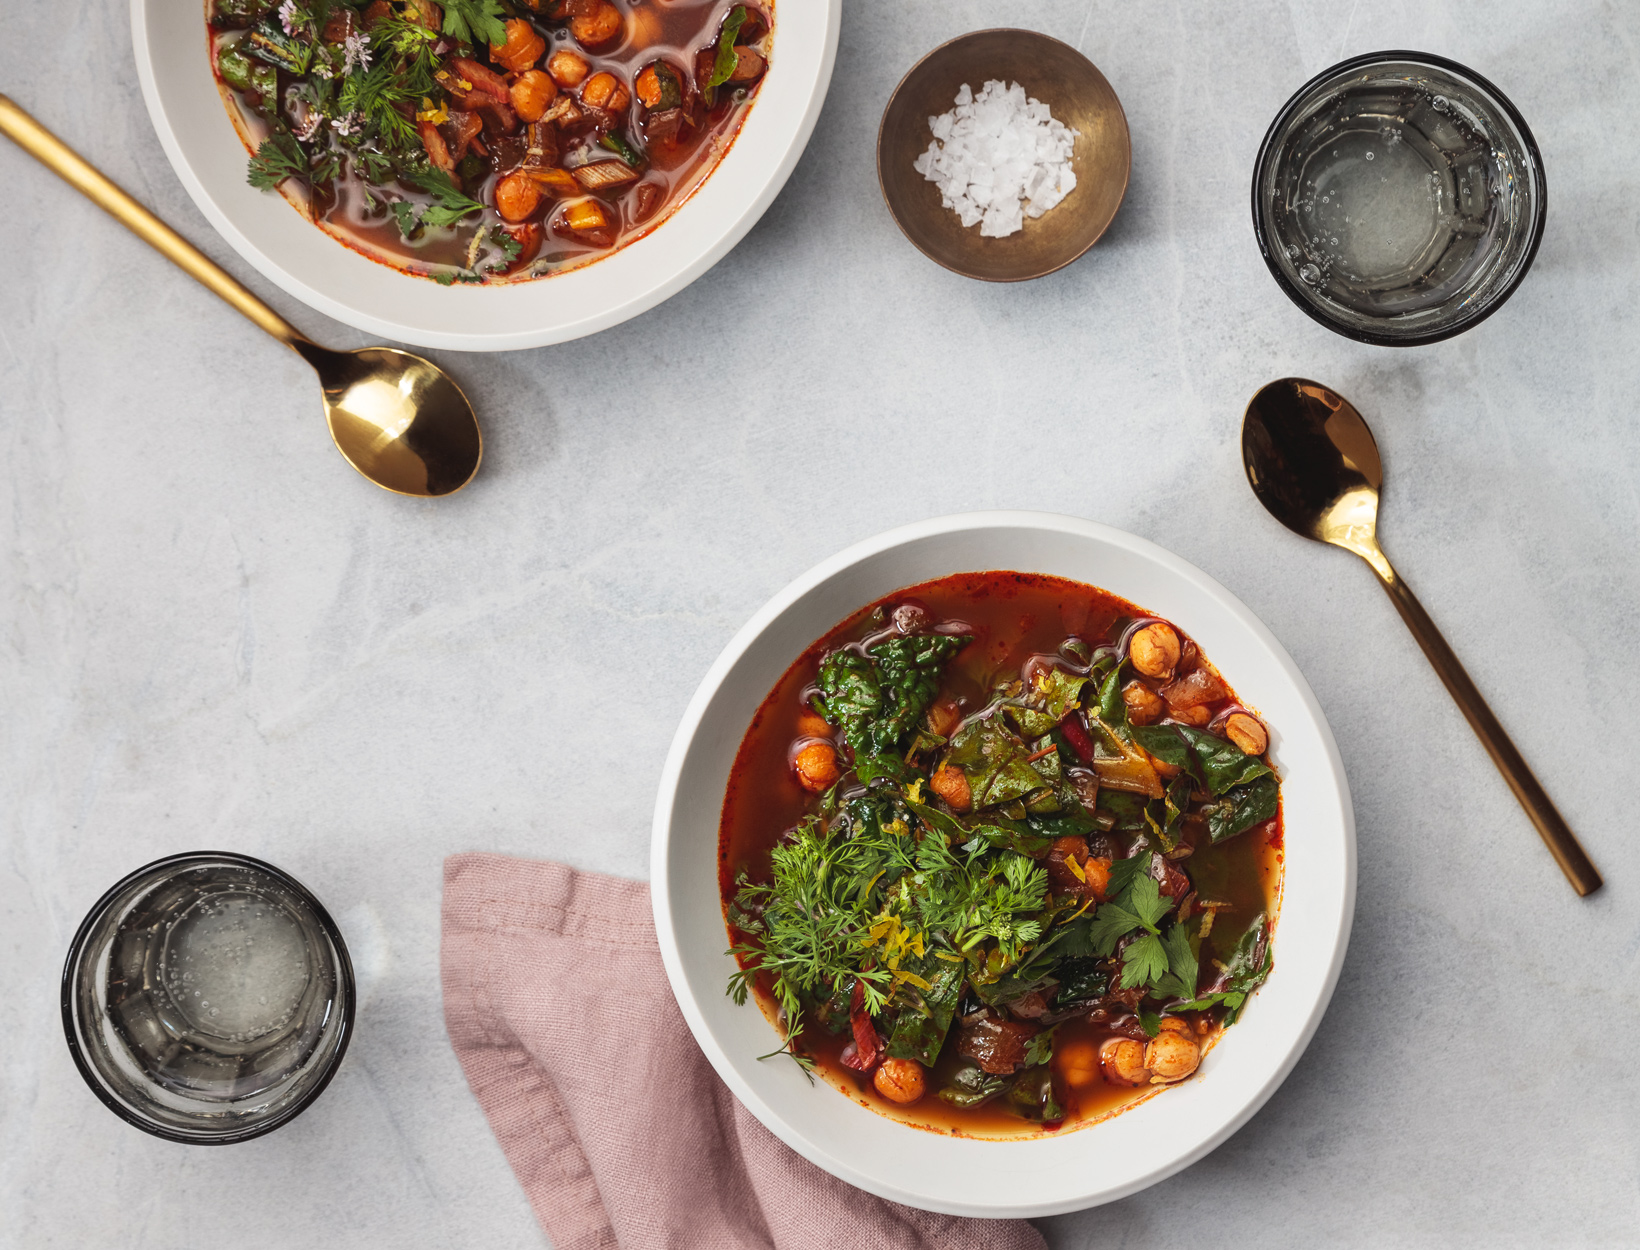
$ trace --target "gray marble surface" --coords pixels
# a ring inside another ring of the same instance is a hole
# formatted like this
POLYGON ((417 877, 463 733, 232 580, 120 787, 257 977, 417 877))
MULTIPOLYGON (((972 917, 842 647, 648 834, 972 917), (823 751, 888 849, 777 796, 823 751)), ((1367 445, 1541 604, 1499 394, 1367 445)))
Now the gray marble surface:
MULTIPOLYGON (((479 481, 443 503, 389 497, 351 473, 328 446, 309 372, 8 145, 0 144, 9 243, 0 285, 0 517, 5 528, 0 659, 0 1243, 9 1246, 538 1246, 546 1244, 445 1043, 436 972, 441 858, 482 847, 643 877, 652 791, 674 724, 695 684, 733 630, 787 580, 845 544, 916 517, 976 507, 1033 507, 1090 516, 1155 539, 1218 577, 1269 624, 1311 680, 1341 745, 1358 811, 1361 879, 1354 937, 1332 1009, 1294 1075, 1247 1127, 1198 1166, 1123 1203, 1043 1222, 1052 1246, 1581 1245, 1640 1241, 1640 1135, 1634 803, 1640 450, 1632 397, 1640 388, 1640 6, 1612 0, 1259 0, 1236 6, 1085 0, 847 0, 838 71, 812 143, 782 195, 738 250, 663 307, 588 341, 505 356, 443 356, 482 410, 489 452, 479 481), (162 1144, 118 1123, 86 1092, 62 1046, 55 981, 74 924, 107 884, 151 857, 204 846, 242 849, 289 867, 337 910, 364 981, 357 1041, 335 1084, 311 1112, 270 1138, 221 1151, 162 1144), (1382 47, 1425 48, 1469 63, 1504 87, 1531 121, 1548 165, 1550 225, 1533 273, 1501 314, 1454 342, 1401 352, 1353 345, 1303 318, 1264 272, 1247 223, 1247 177, 1267 120, 1298 83, 1343 56, 1382 47), (1109 237, 1074 267, 1022 287, 975 284, 939 270, 906 245, 880 203, 872 162, 876 122, 897 77, 936 42, 1002 21, 1034 26, 1081 46, 1115 84, 1133 126, 1133 187, 1109 237), (1236 456, 1240 412, 1257 385, 1289 372, 1327 379, 1374 424, 1387 466, 1386 545, 1545 779, 1610 883, 1589 902, 1574 898, 1364 567, 1281 531, 1248 493, 1236 456)), ((8 0, 0 9, 0 85, 322 342, 362 340, 275 292, 214 236, 167 166, 139 98, 122 0, 8 0)))

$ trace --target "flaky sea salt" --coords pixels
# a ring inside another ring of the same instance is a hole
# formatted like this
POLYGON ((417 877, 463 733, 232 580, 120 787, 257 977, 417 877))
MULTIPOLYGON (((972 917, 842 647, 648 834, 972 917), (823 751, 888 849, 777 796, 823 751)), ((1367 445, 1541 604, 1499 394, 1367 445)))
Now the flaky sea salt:
POLYGON ((1077 183, 1070 162, 1076 131, 1053 119, 1047 105, 1027 96, 1021 84, 991 80, 976 97, 965 83, 956 95, 954 110, 929 119, 934 141, 915 163, 916 170, 939 187, 944 206, 957 212, 965 228, 979 223, 982 237, 1004 237, 1022 229, 1025 214, 1036 219, 1061 202, 1077 183))

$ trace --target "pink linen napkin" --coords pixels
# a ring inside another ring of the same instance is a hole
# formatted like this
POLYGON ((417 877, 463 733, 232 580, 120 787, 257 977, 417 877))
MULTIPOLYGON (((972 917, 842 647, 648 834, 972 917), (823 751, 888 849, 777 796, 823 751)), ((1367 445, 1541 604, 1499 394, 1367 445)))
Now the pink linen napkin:
POLYGON ((680 1248, 814 1250, 1046 1250, 1039 1232, 1023 1221, 975 1220, 927 1213, 876 1198, 839 1181, 788 1149, 738 1103, 699 1050, 674 1001, 658 952, 646 884, 571 870, 558 864, 476 853, 453 856, 445 864, 441 966, 447 1029, 466 1076, 555 1250, 680 1248))

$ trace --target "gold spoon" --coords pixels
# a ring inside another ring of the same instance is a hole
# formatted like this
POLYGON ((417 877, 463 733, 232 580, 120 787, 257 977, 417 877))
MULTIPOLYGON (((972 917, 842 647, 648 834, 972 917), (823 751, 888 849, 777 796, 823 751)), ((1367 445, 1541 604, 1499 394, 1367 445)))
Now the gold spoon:
POLYGON ((1248 404, 1242 434, 1242 454, 1249 483, 1266 510, 1299 535, 1341 547, 1361 557, 1372 567, 1406 623, 1575 890, 1583 897, 1600 888, 1603 879, 1432 621, 1384 555, 1375 536, 1382 473, 1381 462, 1373 436, 1359 413, 1341 395, 1313 381, 1286 377, 1263 387, 1248 404))
POLYGON ((0 131, 248 319, 299 354, 319 373, 330 431, 337 448, 357 471, 386 490, 413 496, 442 496, 458 490, 471 480, 481 461, 482 439, 472 407, 457 385, 430 361, 397 349, 376 346, 343 353, 316 345, 4 95, 0 93, 0 131))

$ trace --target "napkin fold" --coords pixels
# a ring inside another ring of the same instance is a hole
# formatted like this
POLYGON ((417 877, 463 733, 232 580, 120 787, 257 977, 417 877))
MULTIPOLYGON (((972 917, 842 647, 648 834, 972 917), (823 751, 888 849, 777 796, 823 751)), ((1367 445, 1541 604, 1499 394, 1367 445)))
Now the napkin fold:
POLYGON ((555 1250, 700 1248, 743 1250, 1046 1250, 1039 1232, 1023 1221, 989 1221, 931 1214, 873 1197, 829 1175, 786 1147, 738 1103, 699 1050, 673 998, 659 955, 646 884, 572 870, 558 864, 476 853, 453 856, 445 864, 441 961, 446 1027, 465 1074, 555 1250))

